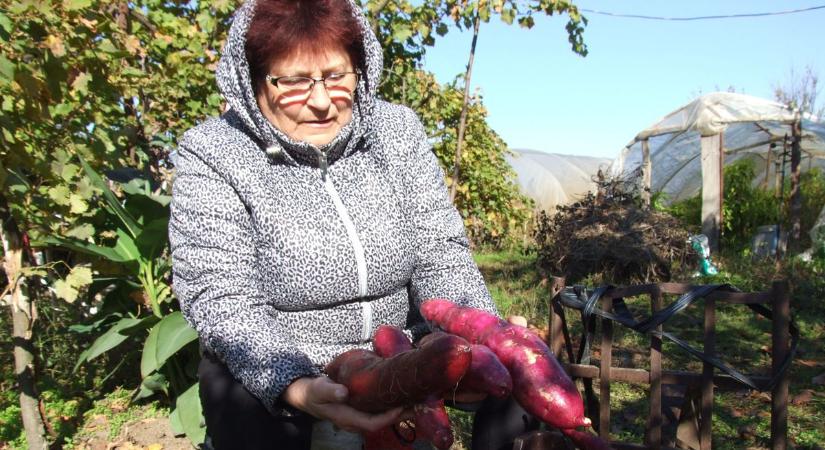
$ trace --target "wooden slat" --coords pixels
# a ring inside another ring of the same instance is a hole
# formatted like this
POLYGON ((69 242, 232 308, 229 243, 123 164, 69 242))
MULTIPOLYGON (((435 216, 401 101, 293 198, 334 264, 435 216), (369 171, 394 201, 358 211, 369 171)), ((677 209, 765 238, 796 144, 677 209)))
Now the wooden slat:
MULTIPOLYGON (((649 371, 642 369, 611 367, 611 382, 623 382, 633 384, 650 384, 650 378, 649 371)), ((662 371, 662 384, 701 385, 702 375, 697 373, 681 371, 662 371)), ((564 368, 571 377, 582 378, 599 378, 600 371, 599 366, 574 364, 563 364, 564 368)), ((740 390, 749 388, 728 375, 722 374, 715 374, 713 379, 716 387, 721 390, 740 390)), ((759 375, 749 375, 756 383, 765 383, 769 381, 770 377, 759 375)))
MULTIPOLYGON (((599 436, 606 440, 609 440, 610 430, 610 414, 611 374, 613 335, 613 325, 612 320, 606 319, 602 319, 602 333, 600 367, 600 397, 599 426, 599 436)), ((602 298, 602 310, 610 312, 612 307, 612 301, 608 298, 602 298)))
MULTIPOLYGON (((710 363, 703 362, 701 405, 700 432, 700 450, 711 450, 712 419, 712 415, 714 387, 713 382, 714 368, 710 363)), ((715 356, 715 341, 716 337, 715 333, 716 311, 715 300, 711 298, 705 298, 705 305, 704 336, 704 351, 706 355, 715 356)))
MULTIPOLYGON (((650 338, 650 384, 649 395, 650 409, 648 417, 646 438, 647 443, 651 450, 658 450, 661 448, 662 426, 663 422, 662 417, 661 397, 662 391, 662 340, 661 335, 652 334, 650 338)), ((653 314, 662 308, 663 302, 660 292, 654 292, 651 296, 651 310, 653 314)), ((660 325, 655 329, 662 332, 662 326, 660 325)))
MULTIPOLYGON (((784 282, 774 282, 772 288, 773 299, 772 360, 772 373, 778 373, 782 362, 789 352, 789 329, 790 317, 788 283, 784 282)), ((772 389, 771 416, 771 449, 776 450, 785 450, 787 446, 787 419, 789 379, 786 373, 772 389)))
MULTIPOLYGON (((605 292, 605 296, 612 298, 620 298, 633 297, 641 295, 652 295, 657 292, 664 294, 680 295, 689 292, 698 286, 694 285, 681 283, 660 283, 656 284, 639 285, 610 289, 605 292)), ((736 304, 766 304, 771 302, 771 292, 765 292, 748 293, 740 292, 730 292, 718 290, 708 294, 707 297, 727 303, 736 304)))

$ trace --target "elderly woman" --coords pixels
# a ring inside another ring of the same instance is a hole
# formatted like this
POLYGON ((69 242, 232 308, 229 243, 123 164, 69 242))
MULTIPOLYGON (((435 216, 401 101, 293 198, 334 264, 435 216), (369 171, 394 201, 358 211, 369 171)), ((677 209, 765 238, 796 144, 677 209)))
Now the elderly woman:
POLYGON ((495 312, 495 307, 469 251, 461 217, 449 202, 441 171, 419 119, 410 109, 376 99, 383 53, 357 5, 346 0, 251 0, 237 11, 217 72, 218 85, 229 106, 229 111, 186 132, 178 146, 170 231, 175 290, 186 318, 199 332, 203 356, 199 371, 201 397, 209 435, 216 448, 308 448, 313 425, 321 420, 346 430, 371 431, 400 420, 400 409, 371 416, 346 405, 347 389, 324 376, 323 366, 338 354, 353 348, 369 348, 372 333, 381 323, 403 327, 416 338, 429 331, 417 311, 421 301, 436 296, 495 312))

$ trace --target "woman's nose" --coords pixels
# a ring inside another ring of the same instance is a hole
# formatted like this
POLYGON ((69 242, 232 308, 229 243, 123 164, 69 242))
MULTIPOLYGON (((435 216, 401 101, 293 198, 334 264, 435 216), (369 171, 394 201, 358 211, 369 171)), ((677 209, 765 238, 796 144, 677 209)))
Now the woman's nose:
POLYGON ((307 103, 314 108, 324 110, 329 108, 331 101, 327 88, 323 81, 317 81, 310 91, 310 96, 307 103))

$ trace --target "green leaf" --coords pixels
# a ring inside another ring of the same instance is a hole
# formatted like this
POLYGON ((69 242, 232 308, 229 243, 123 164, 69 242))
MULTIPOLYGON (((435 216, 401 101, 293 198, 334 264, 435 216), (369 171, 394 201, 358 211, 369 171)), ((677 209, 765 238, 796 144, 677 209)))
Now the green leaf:
POLYGON ((133 217, 124 209, 119 200, 100 176, 99 174, 92 169, 83 157, 79 157, 81 165, 86 173, 93 186, 101 190, 108 205, 112 212, 116 214, 121 221, 127 228, 129 233, 132 237, 136 237, 139 233, 139 226, 133 217))
POLYGON ((148 316, 142 319, 136 318, 123 318, 117 322, 103 334, 96 339, 90 347, 81 354, 74 368, 75 372, 82 363, 89 361, 106 352, 116 347, 122 343, 133 334, 151 325, 157 320, 155 316, 148 316))
POLYGON ((101 246, 78 240, 67 239, 56 236, 47 236, 31 243, 33 247, 42 247, 46 245, 56 245, 74 251, 85 254, 104 258, 114 262, 126 262, 131 260, 123 256, 113 248, 109 247, 101 246))
POLYGON ((175 411, 178 412, 179 417, 182 428, 186 435, 192 443, 198 446, 205 440, 205 428, 199 394, 199 384, 195 383, 176 399, 176 407, 175 411))
POLYGON ((95 230, 94 226, 88 223, 84 223, 73 228, 66 232, 64 236, 68 237, 83 241, 86 241, 95 234, 95 230))
POLYGON ((177 408, 171 412, 169 416, 170 426, 172 432, 175 437, 179 437, 185 435, 181 421, 179 412, 177 408))
POLYGON ((143 398, 147 398, 158 392, 162 392, 168 396, 168 391, 169 383, 164 375, 158 372, 147 377, 142 380, 139 392, 133 400, 138 400, 143 398))
POLYGON ((13 26, 11 20, 6 15, 1 12, 0 13, 0 29, 1 27, 6 34, 11 33, 13 26))
POLYGON ((393 39, 398 42, 403 42, 412 36, 413 32, 409 25, 405 23, 399 23, 393 25, 393 39))
POLYGON ((166 360, 188 344, 198 339, 197 332, 188 325, 180 312, 176 311, 164 317, 151 331, 144 345, 141 363, 141 375, 145 377, 162 367, 166 360))
POLYGON ((93 1, 89 0, 66 0, 65 5, 66 9, 70 11, 78 10, 90 7, 93 1))
POLYGON ((132 261, 137 260, 141 257, 141 253, 135 243, 135 241, 126 231, 119 227, 116 231, 118 238, 116 242, 115 249, 126 261, 132 261))
POLYGON ((68 206, 70 203, 70 198, 71 194, 67 186, 63 185, 59 185, 48 189, 48 195, 56 204, 64 206, 68 206))
POLYGON ((15 68, 14 63, 12 62, 2 54, 0 54, 0 76, 4 79, 9 83, 14 82, 15 68))
POLYGON ((159 219, 155 219, 146 226, 138 237, 135 242, 143 258, 151 260, 159 257, 168 242, 168 227, 169 217, 164 217, 159 219))

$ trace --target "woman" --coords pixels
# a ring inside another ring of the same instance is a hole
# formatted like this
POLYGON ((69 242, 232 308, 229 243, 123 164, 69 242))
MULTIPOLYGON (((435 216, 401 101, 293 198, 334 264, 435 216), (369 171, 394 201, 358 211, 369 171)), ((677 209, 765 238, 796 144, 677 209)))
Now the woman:
POLYGON ((398 325, 417 337, 429 331, 417 308, 427 298, 440 297, 495 312, 495 307, 470 254, 461 218, 448 199, 441 171, 420 121, 411 110, 376 99, 383 54, 360 10, 348 0, 252 0, 237 10, 217 73, 218 85, 229 106, 229 111, 186 132, 179 144, 170 229, 175 290, 186 318, 198 331, 204 356, 198 372, 208 432, 217 448, 307 448, 313 424, 320 418, 346 430, 371 431, 400 420, 400 409, 370 416, 346 405, 346 388, 325 378, 321 370, 333 357, 354 347, 369 348, 372 333, 380 324, 398 325))

